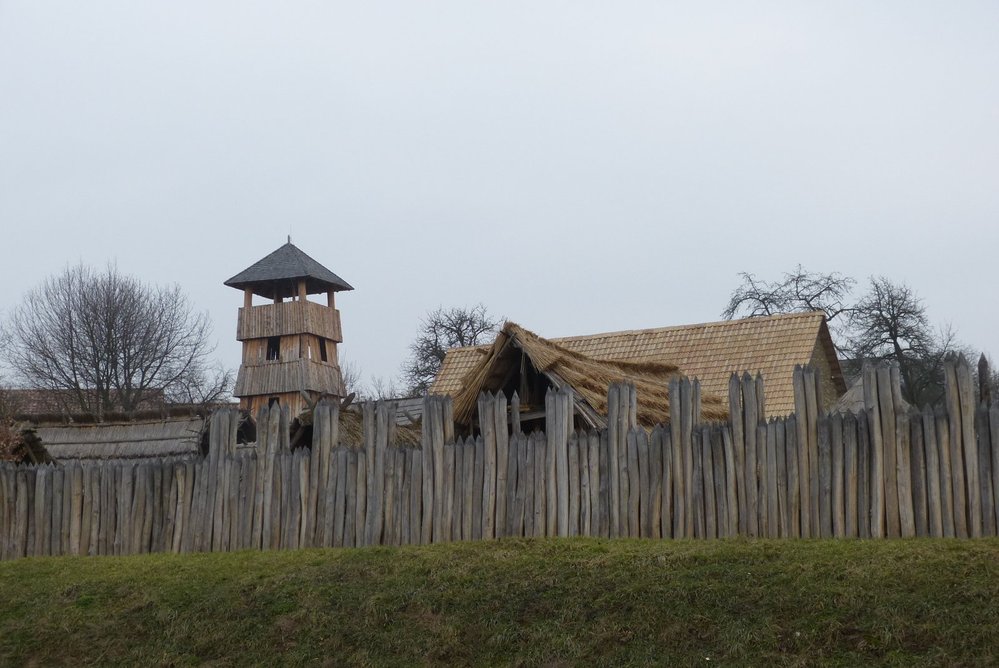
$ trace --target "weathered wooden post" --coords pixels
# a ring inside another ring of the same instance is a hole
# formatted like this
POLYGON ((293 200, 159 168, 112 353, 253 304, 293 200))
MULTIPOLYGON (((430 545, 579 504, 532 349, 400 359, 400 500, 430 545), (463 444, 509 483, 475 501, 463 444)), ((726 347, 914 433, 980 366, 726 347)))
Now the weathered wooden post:
MULTIPOLYGON (((385 451, 388 445, 388 436, 390 416, 385 402, 380 401, 375 404, 369 403, 364 405, 365 446, 369 451, 367 521, 366 542, 370 545, 381 544, 384 525, 385 463, 385 451)), ((441 447, 441 463, 443 467, 443 447, 441 447)))
POLYGON ((607 427, 608 465, 604 470, 608 478, 608 497, 609 537, 617 537, 621 535, 620 521, 621 513, 620 508, 621 490, 621 471, 619 463, 620 436, 618 432, 620 427, 619 413, 621 406, 620 398, 621 386, 613 383, 608 389, 608 412, 607 427))
MULTIPOLYGON (((323 427, 319 480, 323 522, 321 528, 322 546, 327 547, 334 545, 335 535, 336 492, 339 472, 336 465, 337 449, 340 444, 339 427, 339 405, 335 402, 330 402, 323 411, 323 427)), ((370 428, 366 422, 363 427, 370 428)))
POLYGON ((793 374, 793 386, 795 410, 795 432, 797 468, 798 492, 797 497, 798 517, 796 521, 797 535, 801 537, 811 537, 810 492, 809 479, 808 442, 808 412, 805 394, 804 374, 801 365, 796 365, 793 374))
POLYGON ((729 385, 729 419, 731 427, 731 436, 729 440, 734 460, 735 482, 737 490, 737 507, 730 508, 730 512, 737 520, 738 534, 747 535, 748 531, 747 510, 747 497, 745 467, 745 446, 743 412, 742 387, 738 373, 734 373, 730 376, 729 385))
POLYGON ((968 520, 971 536, 975 538, 981 537, 983 518, 981 499, 981 487, 979 466, 978 443, 975 434, 975 411, 974 390, 970 363, 963 355, 958 355, 955 364, 958 397, 961 413, 960 417, 962 449, 964 458, 969 501, 968 506, 968 520))
POLYGON ((844 481, 845 513, 844 530, 846 537, 859 537, 858 510, 859 495, 858 488, 858 445, 857 422, 856 416, 852 413, 847 413, 843 418, 844 468, 844 481))
MULTIPOLYGON (((524 445, 519 429, 508 432, 506 472, 506 496, 504 536, 522 536, 521 526, 522 520, 522 508, 520 508, 520 515, 518 519, 518 497, 521 455, 521 450, 524 445)), ((509 430, 504 400, 504 409, 502 413, 497 407, 497 429, 509 430)), ((512 411, 519 411, 519 407, 513 402, 510 407, 512 417, 512 411)))
POLYGON ((951 354, 944 359, 945 394, 949 436, 951 475, 953 480, 954 514, 955 534, 960 538, 965 538, 972 534, 974 523, 968 520, 975 515, 973 511, 969 512, 969 490, 972 484, 969 473, 971 464, 965 461, 967 452, 964 446, 964 432, 961 395, 957 370, 957 359, 951 354))
POLYGON ((992 405, 991 381, 991 372, 988 360, 984 352, 980 356, 978 364, 979 398, 979 403, 987 407, 992 405))
POLYGON ((820 492, 818 446, 818 430, 819 408, 818 400, 819 392, 817 375, 811 366, 804 366, 803 371, 805 401, 807 408, 807 417, 806 431, 808 439, 808 448, 810 523, 812 527, 812 536, 819 536, 819 496, 820 492))
POLYGON ((688 531, 687 512, 688 503, 687 498, 689 491, 684 472, 688 453, 684 451, 681 378, 672 378, 669 384, 670 426, 669 430, 670 448, 670 476, 672 496, 671 510, 672 518, 671 535, 675 538, 681 538, 686 536, 688 531))
POLYGON ((697 426, 697 431, 699 438, 699 451, 696 455, 701 466, 701 475, 703 514, 703 531, 702 536, 706 538, 717 538, 717 508, 715 492, 715 469, 714 458, 712 449, 710 428, 697 426))
POLYGON ((664 524, 663 517, 664 510, 668 511, 669 505, 664 509, 664 495, 663 490, 666 485, 663 468, 663 459, 665 452, 663 437, 664 430, 662 424, 656 424, 649 435, 649 478, 650 486, 649 490, 651 507, 650 519, 651 529, 650 538, 662 538, 666 536, 663 531, 664 524))
POLYGON ((865 362, 863 369, 864 399, 867 416, 870 452, 870 472, 869 477, 870 491, 870 537, 877 538, 884 537, 885 525, 885 444, 883 438, 881 412, 879 398, 879 379, 874 367, 865 362))
POLYGON ((432 422, 436 399, 433 395, 427 395, 423 401, 423 416, 421 422, 421 447, 422 487, 421 491, 423 512, 421 517, 420 534, 420 544, 427 544, 431 542, 433 537, 433 525, 435 509, 433 456, 431 448, 432 436, 432 422))
POLYGON ((222 479, 224 475, 222 466, 224 445, 224 438, 228 433, 228 425, 223 426, 223 410, 216 410, 211 415, 209 421, 209 449, 208 453, 209 473, 209 491, 206 510, 206 520, 209 526, 208 537, 205 547, 207 551, 218 549, 221 544, 222 522, 222 513, 224 501, 222 479))
POLYGON ((550 390, 546 396, 546 433, 549 454, 547 472, 549 477, 547 488, 547 523, 548 535, 567 536, 569 523, 569 477, 568 444, 570 428, 572 393, 566 390, 550 390))
POLYGON ((744 476, 746 487, 746 528, 748 536, 755 537, 760 535, 760 513, 761 501, 759 472, 761 467, 758 458, 759 451, 758 438, 759 412, 757 404, 758 400, 755 381, 748 372, 744 372, 741 383, 742 389, 743 409, 742 414, 744 422, 743 427, 745 442, 745 471, 744 476))
POLYGON ((633 428, 626 433, 627 460, 628 494, 625 507, 627 523, 627 537, 639 537, 641 533, 641 503, 642 487, 639 448, 639 432, 645 431, 633 428))
POLYGON ((432 486, 433 517, 432 522, 432 542, 439 542, 444 540, 443 526, 444 520, 443 514, 444 506, 444 400, 439 397, 434 397, 430 403, 430 408, 429 421, 427 428, 429 441, 424 444, 425 449, 429 443, 429 452, 424 454, 430 456, 432 465, 432 472, 431 476, 432 486))
POLYGON ((930 536, 929 524, 928 497, 928 469, 924 441, 922 415, 916 408, 910 407, 906 417, 909 427, 911 454, 912 492, 913 513, 916 535, 920 537, 930 536))
POLYGON ((941 480, 941 461, 933 411, 929 406, 925 406, 921 414, 922 430, 922 436, 925 453, 927 485, 927 496, 929 535, 938 538, 944 536, 943 523, 943 486, 941 480))
POLYGON ((495 396, 490 393, 484 393, 479 396, 478 403, 479 424, 484 444, 484 456, 482 500, 482 539, 491 539, 496 537, 497 482, 498 462, 497 442, 495 418, 495 396))
POLYGON ((991 449, 991 463, 993 498, 994 507, 997 517, 997 521, 999 521, 999 404, 992 404, 988 409, 988 415, 991 449))
POLYGON ((602 489, 606 484, 607 475, 606 470, 601 468, 601 435, 599 431, 594 430, 589 432, 587 439, 588 446, 589 484, 589 492, 590 498, 589 502, 590 514, 589 524, 590 528, 588 536, 603 536, 601 517, 602 489))
POLYGON ((695 512, 698 508, 698 504, 692 495, 695 488, 695 477, 694 460, 699 458, 699 451, 695 449, 694 436, 694 389, 690 379, 683 377, 680 383, 680 406, 681 426, 680 433, 681 439, 680 444, 683 457, 683 469, 682 473, 688 498, 685 508, 686 537, 694 537, 694 530, 695 512))

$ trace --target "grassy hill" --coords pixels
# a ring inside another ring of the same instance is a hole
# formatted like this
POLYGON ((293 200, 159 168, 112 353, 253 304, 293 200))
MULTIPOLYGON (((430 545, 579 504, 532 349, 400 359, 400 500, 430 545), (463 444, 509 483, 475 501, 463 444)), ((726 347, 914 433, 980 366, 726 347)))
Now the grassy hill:
POLYGON ((585 663, 712 665, 778 664, 787 665, 890 663, 901 665, 985 665, 999 662, 999 541, 760 541, 666 542, 578 540, 513 540, 420 547, 111 558, 49 558, 0 563, 0 664, 246 664, 303 663, 403 665, 418 663, 563 665, 585 663))

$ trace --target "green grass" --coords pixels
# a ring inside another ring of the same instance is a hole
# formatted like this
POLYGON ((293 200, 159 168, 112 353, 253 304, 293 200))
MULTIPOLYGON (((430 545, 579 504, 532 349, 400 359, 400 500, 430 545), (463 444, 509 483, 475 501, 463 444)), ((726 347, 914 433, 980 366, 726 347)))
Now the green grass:
POLYGON ((323 664, 524 664, 813 665, 817 664, 984 665, 999 662, 999 540, 980 541, 608 541, 583 539, 539 541, 514 540, 421 547, 107 558, 49 558, 0 563, 0 665, 102 664, 170 665, 323 664))

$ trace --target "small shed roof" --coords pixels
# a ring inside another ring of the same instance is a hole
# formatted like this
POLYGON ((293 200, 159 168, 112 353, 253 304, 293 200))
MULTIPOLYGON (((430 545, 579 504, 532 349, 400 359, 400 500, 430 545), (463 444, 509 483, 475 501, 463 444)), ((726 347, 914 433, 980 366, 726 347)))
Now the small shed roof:
POLYGON ((130 459, 192 455, 199 454, 201 439, 206 427, 204 418, 184 418, 115 423, 77 424, 37 427, 35 431, 50 456, 57 461, 77 460, 130 459))
POLYGON ((353 290, 352 286, 291 243, 290 238, 287 243, 241 272, 226 281, 225 285, 239 289, 249 288, 256 294, 266 298, 288 298, 297 294, 298 281, 305 279, 307 292, 313 294, 329 291, 340 291, 353 290))

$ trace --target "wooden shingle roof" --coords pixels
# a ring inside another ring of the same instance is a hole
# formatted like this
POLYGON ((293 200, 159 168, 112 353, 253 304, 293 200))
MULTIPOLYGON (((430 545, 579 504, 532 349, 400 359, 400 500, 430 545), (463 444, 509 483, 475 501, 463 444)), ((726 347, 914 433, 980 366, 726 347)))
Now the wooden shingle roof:
MULTIPOLYGON (((640 362, 663 361, 676 364, 687 377, 700 379, 704 392, 727 397, 731 373, 762 373, 766 386, 767 413, 771 415, 784 415, 793 411, 793 371, 796 364, 811 364, 814 355, 823 355, 834 369, 833 380, 842 383, 834 348, 822 312, 811 312, 698 324, 549 339, 562 347, 595 359, 640 362)), ((459 394, 465 377, 488 350, 488 345, 449 350, 439 373, 430 389, 431 394, 459 394)))
POLYGON ((241 272, 226 281, 225 285, 238 289, 251 288, 255 294, 268 298, 288 298, 297 293, 297 281, 305 280, 308 294, 312 294, 330 291, 354 290, 348 283, 295 246, 290 241, 241 272))

